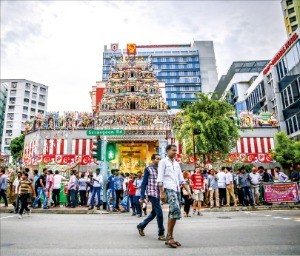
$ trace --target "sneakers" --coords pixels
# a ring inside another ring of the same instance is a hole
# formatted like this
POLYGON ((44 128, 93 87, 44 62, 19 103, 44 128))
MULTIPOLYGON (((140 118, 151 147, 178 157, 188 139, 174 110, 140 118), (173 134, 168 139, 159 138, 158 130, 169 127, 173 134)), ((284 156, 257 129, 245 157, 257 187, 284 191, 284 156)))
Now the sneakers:
POLYGON ((158 240, 162 241, 166 241, 166 239, 165 235, 160 235, 158 238, 158 240))
POLYGON ((198 211, 197 214, 199 216, 203 216, 203 214, 202 213, 198 211))
POLYGON ((30 209, 27 213, 28 217, 32 216, 31 215, 31 211, 30 209))
POLYGON ((194 216, 196 213, 196 209, 194 209, 193 212, 194 216))
POLYGON ((100 210, 100 207, 97 207, 97 210, 100 210))
POLYGON ((89 210, 91 210, 95 207, 92 206, 91 205, 88 209, 89 210))
POLYGON ((18 219, 22 219, 22 215, 20 214, 19 213, 18 219))
POLYGON ((141 229, 138 225, 137 227, 138 231, 140 235, 141 236, 145 236, 145 234, 143 230, 144 229, 141 229))
POLYGON ((132 213, 132 216, 136 216, 136 213, 132 213))

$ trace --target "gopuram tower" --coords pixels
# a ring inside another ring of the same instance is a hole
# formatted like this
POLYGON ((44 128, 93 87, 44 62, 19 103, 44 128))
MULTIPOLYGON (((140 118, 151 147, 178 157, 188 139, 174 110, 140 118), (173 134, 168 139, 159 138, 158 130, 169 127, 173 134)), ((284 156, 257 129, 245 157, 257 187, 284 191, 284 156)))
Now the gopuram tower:
POLYGON ((116 158, 110 162, 110 169, 118 168, 123 172, 133 172, 142 171, 151 161, 151 155, 155 153, 163 154, 167 143, 167 139, 171 130, 171 119, 168 113, 165 98, 162 93, 165 93, 164 88, 164 83, 159 83, 153 70, 150 56, 146 59, 129 55, 131 56, 122 56, 117 59, 112 55, 111 70, 105 88, 96 116, 95 129, 124 129, 124 135, 120 136, 108 136, 108 142, 116 142, 116 158))

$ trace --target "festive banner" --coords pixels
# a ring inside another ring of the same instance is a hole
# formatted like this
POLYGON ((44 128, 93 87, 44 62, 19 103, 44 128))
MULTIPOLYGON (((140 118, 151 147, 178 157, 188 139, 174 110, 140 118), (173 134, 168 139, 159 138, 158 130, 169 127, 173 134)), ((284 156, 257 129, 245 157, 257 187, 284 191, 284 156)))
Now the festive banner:
POLYGON ((269 153, 238 153, 231 153, 228 158, 227 161, 227 162, 231 163, 235 162, 250 163, 260 162, 261 163, 270 163, 274 161, 269 153))
POLYGON ((266 202, 298 202, 299 198, 298 191, 298 184, 296 183, 275 183, 273 184, 264 184, 264 195, 266 202))
POLYGON ((128 43, 130 44, 127 44, 127 54, 130 55, 136 55, 136 44, 132 43, 128 43))
POLYGON ((73 155, 75 154, 64 155, 44 154, 45 155, 40 155, 34 158, 29 158, 31 157, 25 156, 23 157, 23 161, 24 165, 28 166, 31 165, 36 165, 40 163, 45 164, 51 164, 51 163, 55 164, 64 165, 74 163, 76 162, 80 165, 86 165, 91 164, 92 160, 90 155, 73 155))

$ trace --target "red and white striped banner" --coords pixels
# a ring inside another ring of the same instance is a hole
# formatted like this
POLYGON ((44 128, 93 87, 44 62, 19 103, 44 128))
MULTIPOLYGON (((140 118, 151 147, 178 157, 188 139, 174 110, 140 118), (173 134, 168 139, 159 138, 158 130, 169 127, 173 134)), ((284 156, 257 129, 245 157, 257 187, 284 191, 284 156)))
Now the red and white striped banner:
POLYGON ((30 142, 25 144, 23 153, 24 153, 23 155, 25 156, 32 157, 36 155, 37 153, 37 141, 35 140, 31 141, 30 142))
POLYGON ((47 155, 50 154, 55 154, 53 155, 59 154, 68 154, 67 149, 67 140, 65 139, 45 139, 44 141, 43 150, 43 154, 47 155))
POLYGON ((274 138, 268 137, 241 137, 237 142, 237 147, 231 152, 242 153, 270 153, 270 150, 274 148, 274 138))
POLYGON ((91 153, 93 144, 92 143, 92 139, 73 139, 72 142, 72 149, 71 154, 80 155, 90 155, 91 153))

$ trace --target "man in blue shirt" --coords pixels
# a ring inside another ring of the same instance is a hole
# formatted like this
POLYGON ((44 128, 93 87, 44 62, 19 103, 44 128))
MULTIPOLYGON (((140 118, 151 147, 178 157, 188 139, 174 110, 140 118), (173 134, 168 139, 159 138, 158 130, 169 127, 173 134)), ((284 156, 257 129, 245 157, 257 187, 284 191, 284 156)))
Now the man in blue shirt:
POLYGON ((151 157, 152 165, 148 166, 144 171, 144 175, 141 187, 141 191, 140 202, 141 203, 145 202, 146 198, 146 193, 152 205, 152 210, 148 217, 141 223, 137 225, 137 227, 141 236, 145 236, 144 230, 149 223, 156 217, 158 226, 158 240, 165 241, 164 233, 165 229, 163 223, 163 214, 162 209, 160 203, 159 193, 159 189, 157 183, 158 168, 158 164, 160 160, 160 154, 153 154, 151 157))
POLYGON ((7 185, 7 178, 5 174, 5 170, 3 169, 1 169, 0 172, 0 202, 2 197, 4 199, 5 207, 8 207, 8 202, 6 193, 7 185))
POLYGON ((116 211, 118 211, 115 208, 115 203, 116 199, 115 194, 115 181, 114 183, 115 179, 114 172, 116 171, 112 170, 111 169, 111 173, 112 173, 108 179, 107 188, 107 211, 110 212, 110 198, 112 195, 113 201, 113 209, 111 210, 116 211))
POLYGON ((114 184, 115 186, 114 185, 116 197, 115 209, 120 210, 119 207, 119 203, 122 198, 123 190, 123 177, 120 173, 118 169, 115 170, 114 184))

